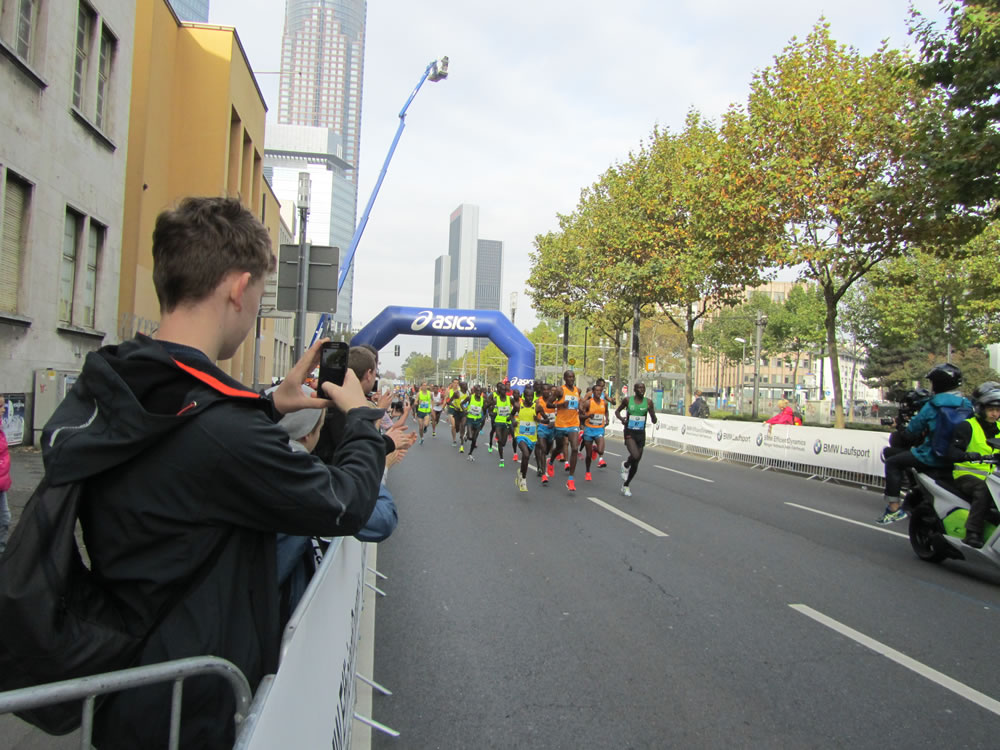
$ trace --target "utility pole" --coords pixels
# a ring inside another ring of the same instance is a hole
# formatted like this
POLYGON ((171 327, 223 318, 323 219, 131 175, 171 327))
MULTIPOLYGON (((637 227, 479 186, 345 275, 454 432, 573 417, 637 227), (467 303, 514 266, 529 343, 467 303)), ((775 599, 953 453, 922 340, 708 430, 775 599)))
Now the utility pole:
POLYGON ((755 353, 753 392, 752 419, 758 419, 759 375, 762 331, 768 320, 759 309, 756 314, 755 329, 755 353))
POLYGON ((308 172, 300 172, 298 184, 299 240, 298 273, 296 319, 295 323, 294 362, 298 362, 303 354, 305 346, 306 313, 308 286, 309 248, 306 238, 307 218, 309 214, 311 186, 311 180, 308 172))
POLYGON ((583 359, 583 371, 586 375, 587 361, 587 344, 588 338, 589 326, 585 326, 584 352, 583 359))
POLYGON ((563 319, 563 370, 568 369, 568 358, 569 324, 569 318, 568 314, 564 314, 563 319))

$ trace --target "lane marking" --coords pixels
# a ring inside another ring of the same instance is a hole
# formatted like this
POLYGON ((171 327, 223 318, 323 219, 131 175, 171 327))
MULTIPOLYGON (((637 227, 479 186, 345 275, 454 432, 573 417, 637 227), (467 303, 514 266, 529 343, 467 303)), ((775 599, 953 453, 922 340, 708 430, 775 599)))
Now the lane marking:
POLYGON ((690 478, 710 483, 714 483, 715 480, 702 477, 674 469, 659 465, 655 465, 655 468, 674 473, 690 478))
POLYGON ((595 497, 588 497, 588 500, 616 515, 630 522, 644 530, 658 537, 668 537, 668 534, 656 528, 651 526, 611 505, 610 505, 595 497))
POLYGON ((786 501, 784 504, 803 510, 804 510, 865 528, 908 539, 908 534, 892 531, 886 528, 832 514, 827 512, 786 501))
POLYGON ((619 454, 611 451, 606 450, 605 452, 608 456, 609 455, 615 456, 621 458, 623 454, 619 454))
POLYGON ((817 611, 803 604, 789 604, 791 608, 843 635, 929 680, 995 714, 1000 716, 1000 702, 932 668, 817 611))

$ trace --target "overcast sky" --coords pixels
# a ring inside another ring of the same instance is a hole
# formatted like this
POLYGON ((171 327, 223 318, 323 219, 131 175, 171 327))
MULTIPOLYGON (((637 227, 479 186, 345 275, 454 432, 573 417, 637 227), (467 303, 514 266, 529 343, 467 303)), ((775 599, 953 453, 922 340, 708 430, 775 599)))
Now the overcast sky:
MULTIPOLYGON (((451 60, 448 80, 425 84, 408 110, 405 128, 356 254, 354 325, 367 323, 387 305, 431 306, 435 257, 447 253, 449 215, 462 202, 480 206, 480 237, 504 241, 503 310, 509 312, 510 293, 518 292, 517 327, 533 326, 536 318, 524 289, 533 237, 557 227, 555 214, 571 212, 582 188, 591 184, 610 164, 625 158, 655 126, 679 130, 690 107, 716 120, 731 102, 744 101, 754 72, 769 65, 793 36, 804 37, 822 15, 829 21, 834 39, 870 54, 884 38, 894 47, 908 47, 908 0, 585 0, 521 0, 485 3, 474 0, 371 0, 368 5, 361 134, 359 216, 366 204, 397 127, 399 112, 429 62, 446 54, 451 60)), ((266 97, 270 116, 276 116, 279 69, 284 0, 211 0, 211 23, 235 26, 266 97)), ((397 339, 404 357, 412 350, 429 352, 429 338, 408 336, 397 339)), ((913 0, 917 9, 938 17, 937 0, 913 0)), ((394 370, 397 362, 385 351, 382 365, 394 370)))

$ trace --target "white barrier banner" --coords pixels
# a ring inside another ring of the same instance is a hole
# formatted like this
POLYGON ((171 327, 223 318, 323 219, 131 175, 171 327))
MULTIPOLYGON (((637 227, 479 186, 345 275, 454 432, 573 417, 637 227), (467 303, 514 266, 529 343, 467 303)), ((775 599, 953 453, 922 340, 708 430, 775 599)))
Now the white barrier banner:
POLYGON ((293 634, 285 640, 279 668, 250 738, 240 737, 240 745, 255 750, 273 750, 277 748, 331 748, 335 750, 347 750, 350 746, 355 697, 355 670, 365 559, 365 545, 352 537, 345 537, 330 551, 310 585, 316 589, 310 599, 308 592, 303 601, 305 608, 293 634))
MULTIPOLYGON (((888 433, 883 432, 783 425, 768 425, 763 423, 705 419, 657 413, 657 424, 647 423, 647 441, 667 440, 686 445, 719 451, 733 452, 766 459, 780 460, 830 469, 880 476, 885 472, 881 456, 882 451, 888 444, 888 433)), ((621 428, 619 424, 613 432, 620 434, 621 428)))

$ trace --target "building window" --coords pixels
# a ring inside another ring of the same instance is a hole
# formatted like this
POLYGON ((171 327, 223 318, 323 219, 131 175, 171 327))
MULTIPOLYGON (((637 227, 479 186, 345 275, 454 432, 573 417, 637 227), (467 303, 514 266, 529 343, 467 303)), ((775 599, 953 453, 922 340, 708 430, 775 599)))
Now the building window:
POLYGON ((100 48, 98 74, 97 97, 95 116, 95 123, 98 127, 103 129, 107 116, 109 88, 112 59, 117 42, 106 28, 102 30, 100 48))
POLYGON ((67 209, 64 228, 64 238, 60 268, 59 301, 59 321, 71 325, 72 319, 76 272, 77 250, 83 223, 83 216, 71 209, 67 209))
POLYGON ((95 328, 95 316, 97 277, 99 262, 104 246, 107 232, 107 228, 95 221, 89 221, 87 249, 83 271, 83 296, 82 317, 79 322, 84 326, 90 328, 95 328))
POLYGON ((78 109, 83 110, 88 75, 92 33, 96 15, 90 7, 81 2, 78 7, 75 60, 74 65, 73 94, 73 105, 78 109))
POLYGON ((8 171, 4 185, 0 233, 0 311, 14 313, 18 312, 18 291, 22 258, 25 241, 31 185, 8 171))
POLYGON ((117 39, 99 15, 90 5, 81 1, 78 6, 77 27, 74 63, 72 104, 85 118, 101 131, 107 130, 110 108, 111 80, 114 68, 117 39))
POLYGON ((18 55, 25 60, 29 59, 33 43, 33 38, 38 16, 38 0, 19 0, 18 6, 17 29, 15 43, 15 49, 18 55))

